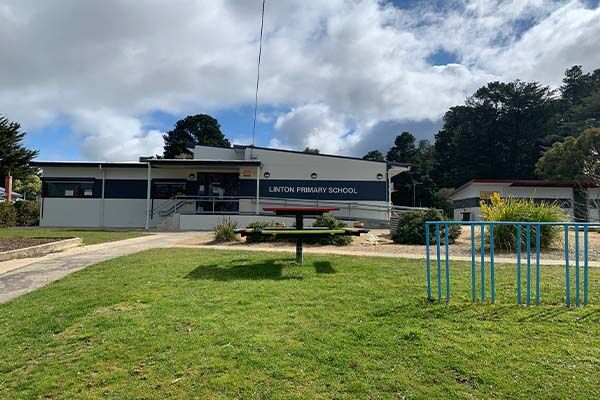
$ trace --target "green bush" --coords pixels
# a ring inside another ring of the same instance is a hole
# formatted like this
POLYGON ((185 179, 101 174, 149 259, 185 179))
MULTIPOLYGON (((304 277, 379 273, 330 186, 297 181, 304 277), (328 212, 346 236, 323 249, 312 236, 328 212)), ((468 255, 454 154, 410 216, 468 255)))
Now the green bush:
MULTIPOLYGON (((396 243, 405 244, 419 244, 424 245, 426 241, 425 226, 425 221, 441 221, 445 220, 441 212, 435 209, 431 209, 426 211, 408 211, 400 214, 398 224, 398 228, 396 232, 392 234, 392 238, 396 243)), ((459 225, 449 225, 448 238, 449 245, 453 243, 460 236, 461 228, 459 225)), ((432 226, 430 230, 430 243, 435 243, 435 228, 432 226)), ((445 235, 445 227, 441 224, 440 230, 441 243, 443 243, 445 235)))
POLYGON ((230 218, 223 218, 222 222, 214 227, 214 240, 217 242, 234 242, 238 240, 237 235, 234 231, 237 227, 238 223, 230 218))
MULTIPOLYGON (((533 199, 502 198, 496 193, 486 202, 480 202, 482 220, 487 221, 543 222, 555 222, 568 221, 568 217, 556 203, 535 203, 533 199)), ((503 250, 513 250, 516 246, 516 227, 509 225, 499 225, 494 227, 494 247, 503 250)), ((562 227, 552 226, 541 226, 540 247, 543 249, 548 247, 554 242, 560 239, 562 227)), ((532 239, 531 242, 532 247, 535 247, 535 229, 532 225, 530 234, 532 239)), ((527 229, 522 226, 522 245, 526 246, 526 235, 527 229)))
POLYGON ((35 226, 39 225, 40 210, 38 201, 19 201, 14 203, 14 207, 16 211, 17 215, 17 219, 16 224, 19 226, 35 226))
MULTIPOLYGON (((246 237, 246 242, 251 243, 257 243, 274 241, 274 237, 270 237, 257 234, 251 234, 246 237)), ((259 229, 263 229, 275 226, 273 223, 266 221, 255 221, 248 224, 246 228, 259 229)))
MULTIPOLYGON (((348 245, 352 242, 352 238, 349 236, 327 236, 329 237, 315 238, 311 239, 309 238, 305 239, 305 242, 310 244, 329 245, 344 246, 348 245)), ((321 227, 327 229, 339 229, 346 228, 346 224, 333 216, 329 214, 325 214, 315 219, 317 220, 313 223, 313 227, 321 227)))
POLYGON ((17 225, 17 212, 13 204, 5 202, 0 202, 0 227, 11 227, 17 225))

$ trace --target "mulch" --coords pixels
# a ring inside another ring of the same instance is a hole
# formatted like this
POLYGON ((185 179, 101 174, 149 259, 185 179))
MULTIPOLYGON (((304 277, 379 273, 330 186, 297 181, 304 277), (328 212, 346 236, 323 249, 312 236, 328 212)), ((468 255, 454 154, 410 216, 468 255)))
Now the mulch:
POLYGON ((0 238, 0 252, 2 252, 19 249, 25 248, 58 241, 63 240, 68 238, 56 237, 6 237, 4 238, 0 238))

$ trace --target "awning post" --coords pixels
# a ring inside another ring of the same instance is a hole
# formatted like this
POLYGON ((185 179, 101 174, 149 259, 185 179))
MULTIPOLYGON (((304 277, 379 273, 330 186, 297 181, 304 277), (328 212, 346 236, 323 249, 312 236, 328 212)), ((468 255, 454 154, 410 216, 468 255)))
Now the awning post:
POLYGON ((260 213, 260 171, 261 167, 257 165, 256 174, 257 174, 256 181, 256 214, 259 215, 260 213))
POLYGON ((147 164, 148 168, 147 169, 147 186, 146 207, 146 220, 145 229, 147 230, 149 229, 150 217, 151 195, 151 166, 149 161, 147 164))

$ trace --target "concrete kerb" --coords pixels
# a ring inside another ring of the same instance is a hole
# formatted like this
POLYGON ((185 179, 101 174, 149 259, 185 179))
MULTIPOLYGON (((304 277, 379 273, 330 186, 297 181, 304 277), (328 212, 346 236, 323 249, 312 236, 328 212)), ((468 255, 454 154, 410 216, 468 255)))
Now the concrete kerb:
POLYGON ((58 252, 74 247, 80 246, 82 242, 81 238, 75 237, 37 245, 24 248, 0 252, 0 262, 16 259, 38 257, 51 253, 58 252))

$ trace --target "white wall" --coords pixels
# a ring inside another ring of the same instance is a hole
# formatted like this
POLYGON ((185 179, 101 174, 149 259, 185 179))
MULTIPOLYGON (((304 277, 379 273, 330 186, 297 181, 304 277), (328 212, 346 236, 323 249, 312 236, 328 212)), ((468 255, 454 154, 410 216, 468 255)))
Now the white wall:
POLYGON ((100 219, 101 203, 100 199, 59 198, 44 198, 42 206, 42 217, 40 220, 40 226, 75 227, 96 227, 100 226, 100 219))
MULTIPOLYGON (((355 159, 351 159, 299 153, 275 151, 255 148, 252 154, 262 162, 262 173, 267 172, 271 174, 270 179, 311 180, 311 173, 316 172, 318 176, 317 180, 361 180, 378 181, 376 174, 380 173, 384 175, 383 182, 386 178, 386 163, 355 159)), ((246 159, 250 159, 250 148, 246 148, 246 159)))
POLYGON ((104 199, 104 227, 135 227, 140 228, 145 227, 146 215, 145 217, 146 203, 146 199, 104 199))
MULTIPOLYGON (((501 197, 527 198, 540 199, 569 199, 573 205, 573 189, 570 187, 549 187, 527 186, 513 186, 509 183, 481 183, 475 182, 452 195, 452 200, 460 200, 480 197, 481 192, 498 192, 501 197)), ((462 212, 471 212, 471 220, 479 220, 481 217, 479 207, 466 207, 454 209, 454 220, 462 220, 462 212)), ((567 208, 562 210, 567 213, 573 219, 573 208, 567 208)))

